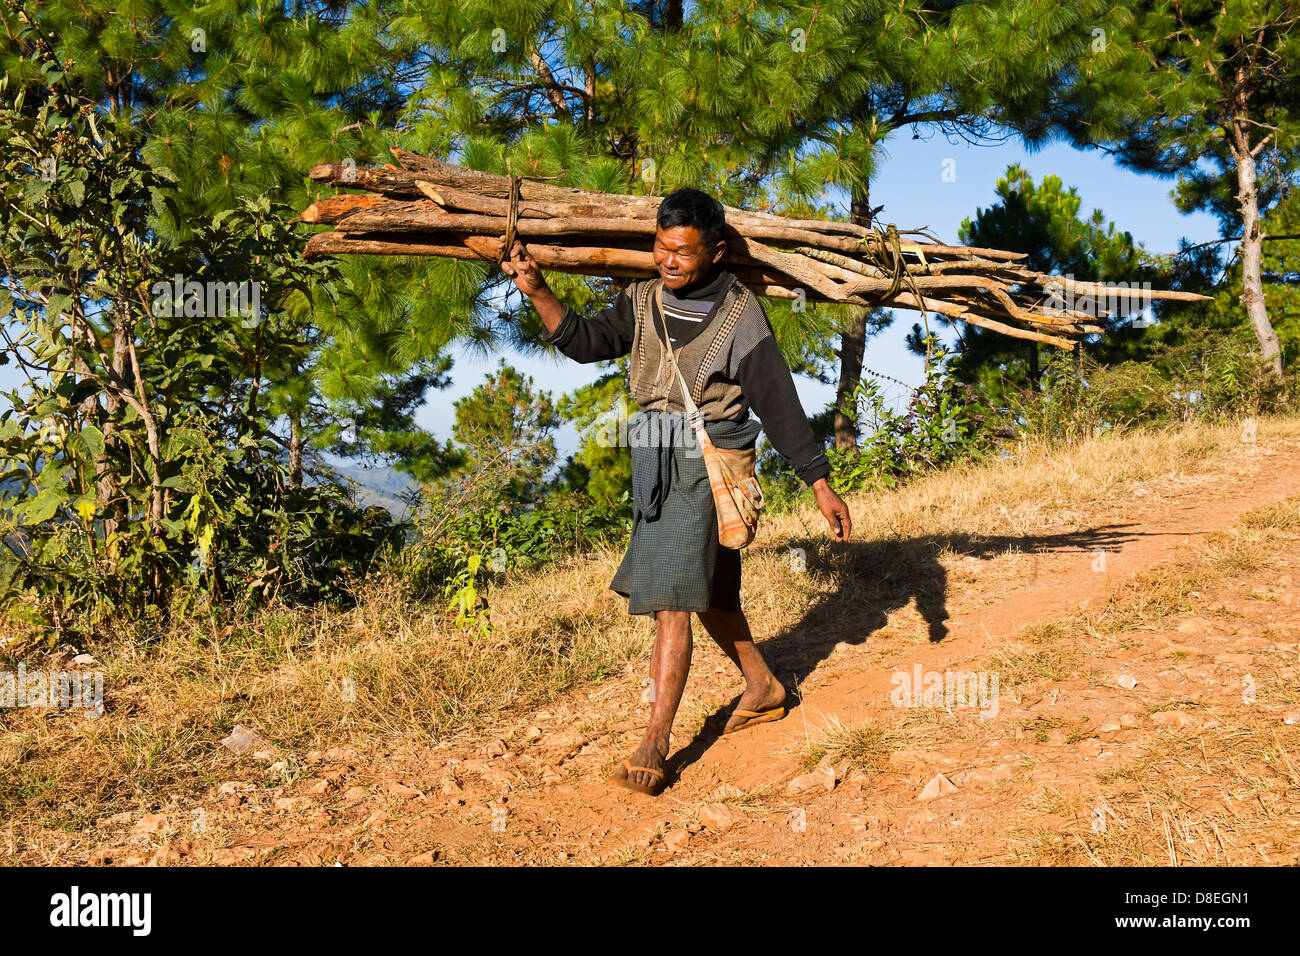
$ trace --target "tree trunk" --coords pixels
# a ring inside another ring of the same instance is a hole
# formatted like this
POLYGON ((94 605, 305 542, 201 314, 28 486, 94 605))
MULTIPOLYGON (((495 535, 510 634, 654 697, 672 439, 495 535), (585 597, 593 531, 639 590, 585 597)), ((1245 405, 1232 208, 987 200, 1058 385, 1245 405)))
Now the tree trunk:
MULTIPOLYGON (((115 532, 126 527, 130 518, 128 507, 119 492, 119 476, 110 464, 111 456, 120 456, 122 441, 115 433, 125 404, 114 388, 104 389, 104 407, 105 465, 97 487, 97 501, 100 506, 111 505, 111 510, 104 520, 104 532, 106 540, 115 532)), ((128 377, 128 364, 126 332, 114 316, 112 337, 100 344, 106 347, 110 373, 113 380, 122 381, 128 377)), ((107 551, 110 561, 116 561, 116 548, 107 551)), ((114 306, 120 310, 123 306, 119 299, 114 306)))
MULTIPOLYGON (((866 321, 870 310, 859 306, 846 308, 846 320, 840 336, 841 344, 837 352, 840 362, 840 371, 836 392, 836 407, 833 426, 835 445, 839 450, 852 450, 858 447, 856 413, 852 418, 841 411, 851 403, 853 394, 861 378, 865 353, 866 321)), ((850 208, 850 221, 866 227, 870 226, 868 193, 864 191, 861 195, 854 198, 850 208)))
POLYGON ((1244 114, 1234 113, 1232 127, 1232 149, 1237 172, 1239 209, 1243 224, 1241 251, 1243 291, 1241 301, 1260 345, 1260 356, 1280 375, 1282 370, 1279 338, 1268 317, 1262 281, 1262 242, 1255 161, 1251 151, 1244 114))
POLYGON ((290 486, 294 488, 302 488, 302 478, 303 440, 302 434, 301 412, 295 411, 290 414, 290 438, 288 451, 289 455, 288 461, 290 473, 290 486))

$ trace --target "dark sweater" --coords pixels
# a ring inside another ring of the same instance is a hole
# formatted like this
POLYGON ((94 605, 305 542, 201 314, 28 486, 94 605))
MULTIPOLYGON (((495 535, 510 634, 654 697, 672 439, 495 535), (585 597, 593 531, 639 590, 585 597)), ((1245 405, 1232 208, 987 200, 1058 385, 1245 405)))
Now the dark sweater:
MULTIPOLYGON (((739 361, 737 381, 772 444, 808 486, 829 475, 830 466, 803 411, 788 364, 784 359, 769 325, 760 339, 739 361)), ((584 320, 569 306, 555 332, 542 338, 581 364, 612 359, 628 354, 633 347, 636 320, 635 306, 628 289, 622 290, 612 306, 584 320)), ((680 349, 710 325, 725 292, 734 278, 730 273, 721 270, 696 288, 674 291, 664 288, 665 321, 674 350, 680 349)))

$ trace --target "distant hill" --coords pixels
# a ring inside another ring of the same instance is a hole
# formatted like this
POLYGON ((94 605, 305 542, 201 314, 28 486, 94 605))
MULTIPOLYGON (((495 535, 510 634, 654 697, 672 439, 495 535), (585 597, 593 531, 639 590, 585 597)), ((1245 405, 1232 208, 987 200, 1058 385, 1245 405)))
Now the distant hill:
POLYGON ((364 506, 379 505, 385 508, 396 517, 409 516, 409 507, 402 499, 402 495, 415 489, 417 485, 407 476, 389 467, 383 466, 368 467, 335 463, 333 467, 341 476, 355 482, 357 501, 364 506))
MULTIPOLYGON (((336 462, 332 466, 342 476, 355 482, 357 501, 363 506, 380 505, 396 517, 409 516, 409 508, 400 496, 418 487, 410 478, 386 466, 365 467, 356 465, 343 465, 336 462)), ((15 495, 23 490, 24 484, 17 480, 0 481, 0 499, 15 495)))

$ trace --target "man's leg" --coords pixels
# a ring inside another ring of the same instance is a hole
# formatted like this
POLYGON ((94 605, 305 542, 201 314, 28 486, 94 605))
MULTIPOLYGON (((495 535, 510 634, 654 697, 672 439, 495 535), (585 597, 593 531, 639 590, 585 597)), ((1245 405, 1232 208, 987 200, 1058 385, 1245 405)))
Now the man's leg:
MULTIPOLYGON (((684 691, 691 660, 692 642, 689 611, 662 610, 655 613, 656 638, 652 654, 650 671, 652 699, 649 725, 640 745, 628 762, 633 766, 663 771, 669 749, 669 734, 684 691)), ((626 774, 629 779, 649 787, 654 787, 663 779, 642 771, 633 771, 626 774)), ((621 769, 615 775, 622 776, 625 772, 621 769)))
MULTIPOLYGON (((747 620, 742 610, 729 610, 712 609, 700 613, 700 619, 710 636, 741 671, 747 686, 735 709, 759 712, 780 706, 786 695, 785 688, 772 673, 753 640, 747 620)), ((727 731, 746 718, 734 716, 727 722, 727 731)))

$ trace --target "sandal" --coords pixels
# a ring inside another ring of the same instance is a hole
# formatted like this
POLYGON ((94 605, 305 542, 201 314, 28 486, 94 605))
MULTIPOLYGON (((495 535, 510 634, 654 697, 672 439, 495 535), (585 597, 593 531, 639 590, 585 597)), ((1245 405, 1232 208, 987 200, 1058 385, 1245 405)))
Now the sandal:
POLYGON ((785 716, 785 708, 784 703, 776 707, 760 712, 738 709, 734 710, 731 716, 745 718, 742 722, 728 730, 724 730, 723 735, 729 735, 756 724, 778 720, 785 716))
POLYGON ((645 795, 656 796, 663 788, 663 783, 665 775, 664 771, 651 768, 632 766, 628 760, 623 760, 622 764, 627 772, 627 777, 610 776, 608 782, 645 795), (648 773, 657 778, 656 784, 652 786, 641 784, 632 780, 630 775, 634 772, 643 772, 648 773))

